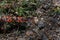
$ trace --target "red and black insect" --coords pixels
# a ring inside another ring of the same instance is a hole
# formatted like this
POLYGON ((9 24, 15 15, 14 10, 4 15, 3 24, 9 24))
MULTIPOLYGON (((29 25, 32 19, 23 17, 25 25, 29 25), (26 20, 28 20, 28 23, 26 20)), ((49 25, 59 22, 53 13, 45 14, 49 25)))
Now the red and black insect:
POLYGON ((19 17, 13 16, 15 17, 7 16, 2 16, 0 19, 0 21, 9 22, 9 23, 12 22, 18 22, 18 23, 22 22, 26 22, 26 18, 25 20, 24 17, 18 16, 19 17))

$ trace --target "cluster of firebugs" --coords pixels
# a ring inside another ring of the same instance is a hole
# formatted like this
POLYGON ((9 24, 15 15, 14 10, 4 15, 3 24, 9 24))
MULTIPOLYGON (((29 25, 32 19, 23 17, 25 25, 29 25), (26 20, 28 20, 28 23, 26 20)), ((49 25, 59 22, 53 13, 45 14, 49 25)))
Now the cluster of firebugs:
POLYGON ((10 26, 8 30, 3 27, 0 27, 0 33, 3 32, 5 31, 3 30, 7 31, 7 32, 17 28, 19 27, 17 26, 22 26, 18 28, 21 29, 19 30, 23 29, 22 30, 26 28, 23 26, 27 26, 25 24, 27 23, 24 23, 28 21, 24 18, 26 17, 16 16, 2 16, 0 17, 0 26, 3 26, 4 23, 1 23, 2 22, 6 22, 10 23, 13 22, 17 22, 17 24, 13 25, 13 24, 10 25, 11 27, 10 26), (25 25, 19 24, 19 23, 23 23, 25 25))
POLYGON ((10 17, 12 16, 1 16, 0 19, 0 21, 7 22, 14 22, 14 21, 19 23, 20 22, 26 22, 28 20, 24 19, 24 17, 19 16, 15 17, 17 16, 10 17))

